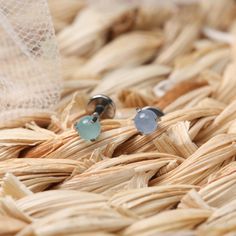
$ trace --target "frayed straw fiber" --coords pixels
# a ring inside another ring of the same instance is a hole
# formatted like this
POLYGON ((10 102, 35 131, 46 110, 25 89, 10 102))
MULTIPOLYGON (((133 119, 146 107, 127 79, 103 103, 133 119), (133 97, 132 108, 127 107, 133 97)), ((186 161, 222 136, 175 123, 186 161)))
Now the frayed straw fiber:
POLYGON ((62 59, 62 72, 64 84, 61 100, 55 110, 24 117, 1 128, 0 133, 0 236, 115 236, 195 236, 199 235, 222 236, 234 236, 236 231, 236 20, 236 4, 235 0, 173 1, 123 1, 119 0, 90 2, 83 0, 48 0, 52 15, 62 59), (90 96, 99 93, 109 95, 116 102, 117 110, 115 118, 111 120, 102 120, 102 133, 95 142, 84 142, 75 131, 72 124, 86 114, 85 107, 90 96), (160 106, 165 113, 159 123, 159 127, 153 134, 146 136, 140 135, 134 127, 133 120, 137 107, 149 106, 160 106))

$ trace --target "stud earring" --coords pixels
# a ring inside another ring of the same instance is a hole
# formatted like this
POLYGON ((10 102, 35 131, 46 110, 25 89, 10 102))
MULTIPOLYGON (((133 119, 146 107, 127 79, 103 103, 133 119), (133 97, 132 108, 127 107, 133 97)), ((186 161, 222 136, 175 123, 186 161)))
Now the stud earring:
POLYGON ((134 123, 136 127, 136 129, 145 135, 153 133, 157 128, 158 127, 158 123, 157 122, 159 118, 165 114, 158 108, 148 106, 141 109, 137 109, 137 113, 134 119, 134 123))
POLYGON ((112 118, 114 117, 116 108, 114 103, 110 97, 103 95, 98 94, 92 97, 89 101, 87 105, 87 112, 92 115, 83 116, 78 122, 75 123, 75 128, 78 133, 82 139, 91 141, 95 141, 100 134, 101 130, 100 119, 108 118, 112 118))

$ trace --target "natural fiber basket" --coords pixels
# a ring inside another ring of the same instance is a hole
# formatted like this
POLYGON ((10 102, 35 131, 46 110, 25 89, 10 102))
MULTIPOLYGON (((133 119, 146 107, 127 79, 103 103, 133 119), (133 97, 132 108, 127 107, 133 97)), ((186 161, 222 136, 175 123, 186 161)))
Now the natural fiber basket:
POLYGON ((19 118, 0 130, 0 236, 60 236, 93 236, 156 236, 160 235, 177 236, 208 235, 217 236, 223 235, 234 236, 236 231, 236 53, 236 4, 235 0, 169 1, 122 1, 118 0, 89 2, 84 0, 48 0, 52 15, 62 59, 63 89, 62 97, 56 109, 19 118), (81 139, 73 127, 75 122, 86 114, 85 107, 90 96, 99 93, 105 94, 113 98, 117 107, 116 117, 111 120, 102 120, 102 133, 95 142, 87 142, 81 139), (134 126, 133 119, 137 107, 148 106, 159 106, 165 113, 160 122, 157 130, 152 135, 140 135, 134 126))

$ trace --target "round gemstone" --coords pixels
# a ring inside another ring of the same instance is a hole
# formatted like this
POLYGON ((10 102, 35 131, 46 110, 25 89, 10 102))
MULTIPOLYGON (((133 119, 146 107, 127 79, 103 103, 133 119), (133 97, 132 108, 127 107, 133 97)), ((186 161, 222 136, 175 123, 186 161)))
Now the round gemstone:
POLYGON ((87 140, 93 141, 94 140, 100 135, 101 130, 101 126, 98 119, 96 122, 94 122, 92 121, 93 117, 91 116, 85 116, 76 123, 75 126, 76 131, 77 131, 82 139, 87 140))
POLYGON ((153 132, 157 129, 157 124, 156 120, 157 118, 156 114, 153 111, 149 110, 142 110, 138 112, 137 113, 134 119, 134 122, 137 129, 138 130, 142 133, 146 135, 147 134, 149 134, 153 132))

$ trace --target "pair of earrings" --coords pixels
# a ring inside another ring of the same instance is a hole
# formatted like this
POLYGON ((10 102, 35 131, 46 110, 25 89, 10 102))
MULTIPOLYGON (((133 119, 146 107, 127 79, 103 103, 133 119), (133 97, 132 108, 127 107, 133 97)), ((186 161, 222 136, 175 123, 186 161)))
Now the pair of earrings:
MULTIPOLYGON (((87 112, 92 115, 83 116, 79 121, 75 123, 75 128, 78 133, 82 139, 86 140, 95 141, 100 134, 101 130, 100 120, 105 118, 112 119, 115 115, 116 107, 114 103, 110 97, 103 95, 94 95, 89 101, 87 105, 87 112)), ((141 109, 137 109, 137 113, 134 119, 134 123, 136 127, 139 132, 145 135, 149 134, 153 132, 157 129, 158 125, 157 121, 160 117, 164 115, 164 114, 160 109, 152 107, 145 107, 141 109)))

